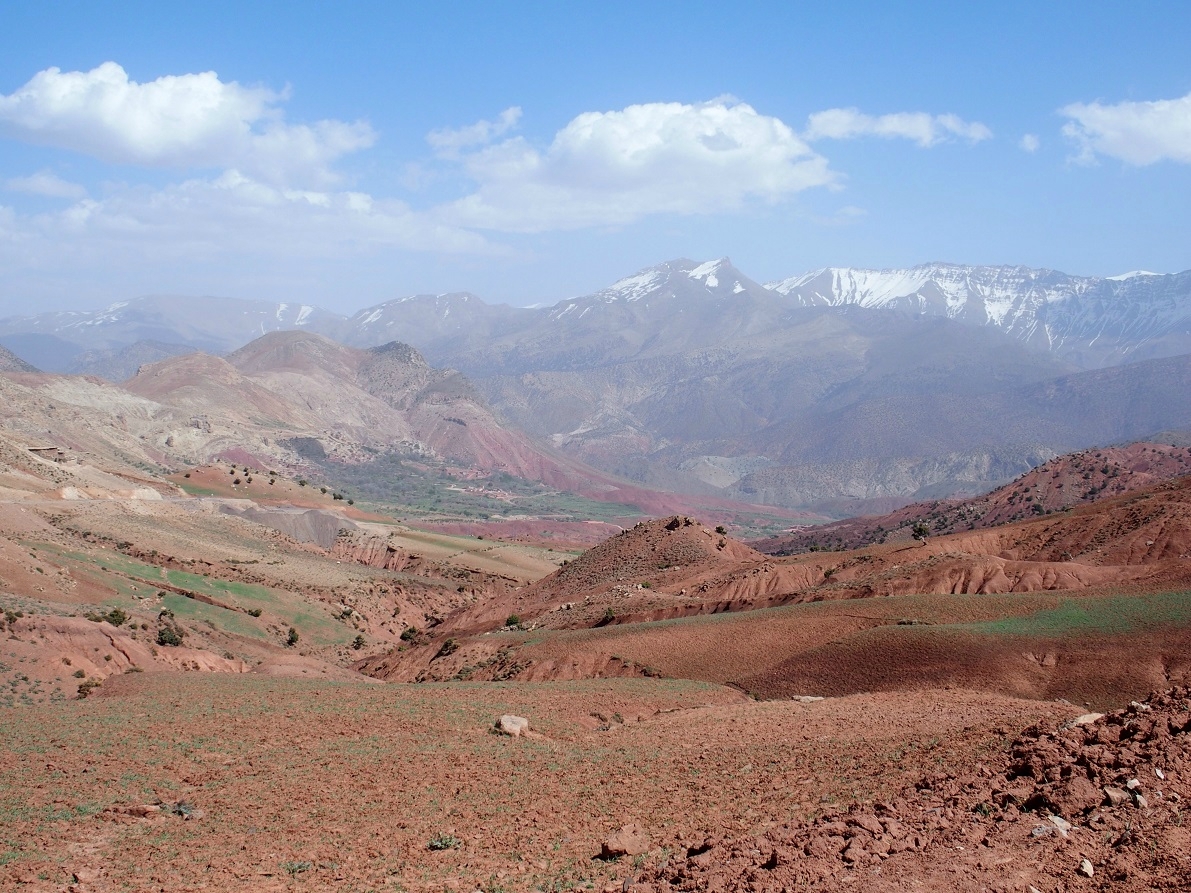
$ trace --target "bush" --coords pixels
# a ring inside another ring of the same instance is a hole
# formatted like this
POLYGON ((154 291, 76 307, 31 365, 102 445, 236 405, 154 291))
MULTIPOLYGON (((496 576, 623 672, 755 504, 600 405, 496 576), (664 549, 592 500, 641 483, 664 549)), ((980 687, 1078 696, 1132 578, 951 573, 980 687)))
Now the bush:
POLYGON ((102 685, 102 681, 98 679, 89 679, 78 686, 77 697, 80 700, 87 699, 92 690, 102 685))
POLYGON ((449 655, 455 652, 459 648, 459 644, 455 638, 449 638, 443 642, 435 656, 435 659, 449 655))
POLYGON ((253 608, 246 611, 250 616, 256 617, 260 617, 262 614, 262 609, 258 608, 253 608))
POLYGON ((722 525, 716 525, 715 532, 720 535, 726 535, 727 532, 725 527, 722 525))
POLYGON ((506 619, 505 626, 519 628, 521 625, 521 619, 519 615, 515 614, 510 614, 506 619))
POLYGON ((291 626, 288 631, 286 642, 286 647, 293 647, 299 642, 299 635, 296 629, 291 626))
POLYGON ((362 635, 357 635, 353 641, 351 647, 355 650, 361 650, 365 646, 366 642, 362 635))
POLYGON ((428 843, 428 848, 433 851, 439 851, 457 848, 461 845, 461 841, 453 835, 440 833, 435 835, 428 843))
POLYGON ((414 626, 408 626, 400 635, 400 640, 407 642, 411 642, 417 639, 420 634, 420 630, 414 626))
POLYGON ((184 633, 178 626, 166 624, 159 628, 156 639, 158 645, 169 647, 177 647, 181 645, 184 637, 184 633))

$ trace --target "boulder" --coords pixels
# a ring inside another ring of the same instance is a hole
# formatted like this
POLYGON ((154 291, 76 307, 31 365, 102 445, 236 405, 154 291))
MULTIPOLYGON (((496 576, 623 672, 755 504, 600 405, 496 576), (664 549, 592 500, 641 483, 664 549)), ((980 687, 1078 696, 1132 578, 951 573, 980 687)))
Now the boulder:
POLYGON ((603 843, 600 857, 607 860, 620 858, 625 855, 633 856, 647 853, 650 847, 650 840, 648 835, 640 825, 633 823, 624 826, 607 838, 603 843))
POLYGON ((497 719, 494 727, 499 733, 515 737, 520 737, 529 732, 530 724, 528 719, 515 715, 507 714, 501 716, 497 719))

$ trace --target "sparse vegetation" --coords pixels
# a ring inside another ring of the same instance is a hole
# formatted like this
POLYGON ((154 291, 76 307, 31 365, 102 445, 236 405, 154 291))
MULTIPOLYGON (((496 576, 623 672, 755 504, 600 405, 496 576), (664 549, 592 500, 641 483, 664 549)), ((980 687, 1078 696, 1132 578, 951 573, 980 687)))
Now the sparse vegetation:
POLYGON ((440 851, 458 848, 462 843, 460 839, 453 834, 439 833, 433 836, 428 843, 428 849, 435 851, 440 851))
POLYGON ((292 647, 297 645, 300 637, 298 632, 294 626, 289 627, 285 642, 287 647, 292 647))

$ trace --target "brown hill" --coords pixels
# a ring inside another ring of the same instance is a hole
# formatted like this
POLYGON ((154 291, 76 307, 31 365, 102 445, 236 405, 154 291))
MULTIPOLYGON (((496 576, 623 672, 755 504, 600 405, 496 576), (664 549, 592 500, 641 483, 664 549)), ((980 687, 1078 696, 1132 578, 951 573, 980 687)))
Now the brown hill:
POLYGON ((1163 443, 1142 442, 1120 447, 1090 449, 1052 459, 993 492, 972 498, 917 502, 881 516, 852 518, 828 524, 796 529, 787 534, 751 542, 753 548, 770 555, 787 555, 821 549, 852 549, 883 542, 910 542, 915 524, 925 523, 931 536, 986 528, 1050 513, 1143 488, 1191 472, 1191 448, 1163 443))
POLYGON ((831 693, 922 686, 953 677, 1020 696, 1061 696, 1077 689, 1098 700, 1162 682, 1170 672, 1191 615, 1191 603, 1149 604, 1143 594, 1178 590, 1191 584, 1191 477, 1184 477, 1060 513, 993 528, 934 538, 925 543, 875 545, 862 550, 771 558, 683 518, 644 524, 610 540, 535 585, 448 616, 425 645, 374 658, 359 669, 389 679, 448 678, 463 672, 473 678, 572 678, 585 675, 639 674, 649 667, 663 673, 736 684, 763 694, 831 693), (1054 679, 1039 663, 1063 636, 1046 626, 1074 622, 1061 610, 1066 598, 1092 599, 1093 639, 1076 648, 1062 679, 1054 679), (1058 610, 1029 646, 1012 637, 944 633, 940 625, 998 622, 1058 610), (720 647, 728 630, 701 626, 661 627, 655 621, 694 620, 731 612, 731 658, 720 647), (535 628, 530 636, 484 637, 510 616, 535 628), (1121 613, 1156 618, 1157 633, 1128 620, 1116 629, 1110 621, 1121 613), (1019 664, 1023 653, 1036 655, 1033 663, 1019 664), (1125 608, 1110 599, 1126 598, 1125 608))

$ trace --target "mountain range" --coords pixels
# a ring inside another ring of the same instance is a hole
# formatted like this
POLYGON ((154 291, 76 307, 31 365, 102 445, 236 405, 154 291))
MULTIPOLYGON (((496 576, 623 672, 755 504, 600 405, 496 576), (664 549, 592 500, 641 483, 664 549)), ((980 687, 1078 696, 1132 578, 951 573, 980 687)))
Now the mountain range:
POLYGON ((984 491, 1060 453, 1191 426, 1191 273, 1093 278, 1019 267, 970 267, 940 263, 889 271, 825 269, 762 286, 724 259, 705 263, 677 259, 639 272, 595 293, 535 309, 492 305, 471 294, 419 295, 393 300, 345 317, 307 306, 216 299, 144 298, 94 313, 58 313, 0 321, 0 344, 40 368, 123 378, 143 359, 157 359, 192 348, 223 354, 266 332, 299 328, 363 350, 396 341, 411 344, 433 364, 457 369, 502 422, 526 432, 547 450, 653 488, 846 514, 956 493, 984 491))

